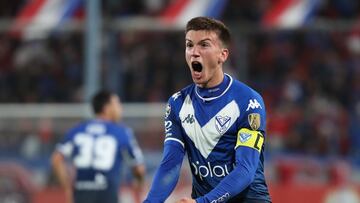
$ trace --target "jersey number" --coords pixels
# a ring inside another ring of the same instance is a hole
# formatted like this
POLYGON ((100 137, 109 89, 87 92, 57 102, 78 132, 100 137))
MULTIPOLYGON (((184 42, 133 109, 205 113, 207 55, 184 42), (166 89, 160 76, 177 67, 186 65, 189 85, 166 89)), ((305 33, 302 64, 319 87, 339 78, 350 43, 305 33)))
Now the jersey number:
POLYGON ((103 135, 99 137, 92 137, 91 135, 83 133, 78 133, 75 137, 74 141, 79 148, 79 152, 74 159, 74 164, 79 168, 89 168, 91 167, 98 170, 110 170, 113 166, 115 160, 116 144, 116 140, 112 137, 108 135, 103 135))

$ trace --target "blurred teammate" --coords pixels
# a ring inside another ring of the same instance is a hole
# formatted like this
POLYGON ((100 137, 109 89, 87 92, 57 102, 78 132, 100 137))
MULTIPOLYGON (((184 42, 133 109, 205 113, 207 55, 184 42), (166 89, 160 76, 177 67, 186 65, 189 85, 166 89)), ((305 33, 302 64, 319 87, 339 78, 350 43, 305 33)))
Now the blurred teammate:
POLYGON ((52 165, 58 178, 66 193, 66 198, 68 202, 83 203, 117 203, 119 187, 121 167, 123 164, 124 159, 132 159, 132 170, 137 182, 138 189, 142 187, 145 170, 142 153, 131 130, 123 125, 117 123, 120 119, 122 108, 118 96, 106 91, 100 91, 92 98, 92 108, 97 117, 79 124, 70 130, 63 140, 57 147, 52 156, 52 165), (66 163, 64 158, 71 158, 72 163, 76 170, 76 176, 73 182, 68 174, 66 163))
POLYGON ((182 198, 176 202, 218 203, 222 202, 245 203, 266 203, 271 202, 264 176, 264 149, 266 118, 264 102, 261 96, 254 90, 223 72, 223 63, 227 60, 229 53, 230 34, 228 29, 222 22, 204 17, 192 18, 187 24, 185 35, 185 51, 186 61, 189 67, 194 84, 188 86, 173 95, 168 102, 165 115, 165 135, 163 159, 157 171, 145 202, 164 202, 173 190, 178 180, 180 170, 185 152, 187 153, 193 179, 191 198, 182 198))

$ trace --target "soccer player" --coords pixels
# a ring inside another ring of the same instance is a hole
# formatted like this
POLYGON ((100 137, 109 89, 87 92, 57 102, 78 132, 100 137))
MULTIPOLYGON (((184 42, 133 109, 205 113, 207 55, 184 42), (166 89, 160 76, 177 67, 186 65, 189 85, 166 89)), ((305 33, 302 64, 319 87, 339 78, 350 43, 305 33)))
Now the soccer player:
POLYGON ((125 159, 131 161, 133 174, 137 182, 137 187, 140 188, 143 182, 145 171, 143 163, 143 156, 133 134, 132 130, 125 126, 117 123, 120 119, 122 111, 122 107, 118 96, 107 91, 100 91, 92 98, 92 105, 96 118, 80 123, 69 131, 62 142, 58 145, 52 156, 52 164, 56 175, 65 190, 66 200, 69 203, 73 202, 78 203, 118 203, 118 194, 121 168, 125 159), (68 174, 66 162, 65 158, 70 158, 76 170, 76 178, 71 182, 71 178, 68 174))
POLYGON ((227 60, 229 53, 230 34, 228 28, 220 21, 204 17, 196 17, 187 22, 185 34, 185 57, 194 83, 174 94, 168 101, 165 116, 165 136, 163 158, 154 178, 151 188, 144 202, 149 203, 164 202, 172 192, 178 180, 181 166, 186 151, 193 178, 191 198, 184 197, 176 202, 188 203, 218 203, 222 202, 241 203, 267 203, 271 202, 264 175, 264 148, 266 119, 265 106, 262 97, 253 89, 223 72, 223 64, 227 60))

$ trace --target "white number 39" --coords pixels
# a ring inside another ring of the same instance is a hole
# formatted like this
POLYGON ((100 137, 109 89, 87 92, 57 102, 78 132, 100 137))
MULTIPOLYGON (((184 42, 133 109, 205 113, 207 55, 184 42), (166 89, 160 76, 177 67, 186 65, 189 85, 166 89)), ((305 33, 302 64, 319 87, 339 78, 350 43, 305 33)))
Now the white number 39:
POLYGON ((116 139, 108 135, 104 135, 97 137, 93 137, 90 135, 84 133, 80 133, 75 136, 74 143, 79 147, 79 151, 78 155, 74 159, 74 163, 76 167, 81 168, 89 168, 91 167, 98 170, 110 170, 113 166, 115 160, 116 152, 116 139))

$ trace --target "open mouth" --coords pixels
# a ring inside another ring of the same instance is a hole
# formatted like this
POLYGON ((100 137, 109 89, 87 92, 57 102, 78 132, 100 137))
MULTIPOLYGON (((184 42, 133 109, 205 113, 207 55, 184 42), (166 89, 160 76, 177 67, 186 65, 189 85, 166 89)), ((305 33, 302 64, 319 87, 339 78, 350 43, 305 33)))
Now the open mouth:
POLYGON ((202 68, 202 64, 201 63, 197 61, 193 61, 191 64, 192 68, 195 72, 201 72, 203 67, 202 68))

